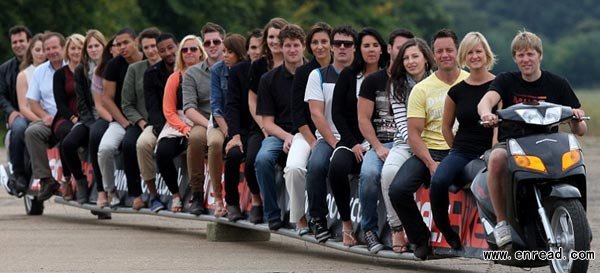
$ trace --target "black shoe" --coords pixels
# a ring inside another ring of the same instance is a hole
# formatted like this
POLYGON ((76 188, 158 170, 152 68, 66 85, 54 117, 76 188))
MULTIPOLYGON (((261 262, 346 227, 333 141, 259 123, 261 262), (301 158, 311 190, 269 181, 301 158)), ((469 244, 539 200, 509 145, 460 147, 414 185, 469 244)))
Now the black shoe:
POLYGON ((330 237, 331 239, 331 234, 327 226, 327 223, 325 219, 316 218, 312 218, 314 219, 311 219, 312 230, 316 240, 318 243, 322 243, 326 242, 330 237))
MULTIPOLYGON (((428 239, 427 242, 423 242, 419 244, 415 244, 414 255, 417 258, 421 260, 426 260, 429 254, 430 252, 431 254, 431 247, 430 242, 428 239)), ((429 237, 430 236, 426 237, 429 238, 429 237)))
POLYGON ((367 243, 367 247, 369 252, 373 254, 377 253, 378 252, 383 249, 383 245, 380 241, 377 235, 374 231, 369 231, 365 232, 365 239, 367 243))
POLYGON ((278 219, 270 220, 269 219, 268 225, 269 229, 273 231, 275 231, 279 229, 284 225, 281 219, 277 218, 278 219))
POLYGON ((76 201, 81 205, 88 202, 89 191, 88 187, 88 183, 86 179, 82 179, 76 180, 77 184, 76 201))
POLYGON ((461 241, 459 235, 454 232, 448 234, 444 234, 446 241, 452 249, 456 251, 460 251, 463 250, 462 242, 461 241))
POLYGON ((264 222, 263 217, 263 206, 252 206, 250 212, 248 220, 252 223, 257 224, 263 223, 264 222))
POLYGON ((196 192, 192 193, 192 199, 188 202, 190 202, 190 206, 189 207, 188 212, 195 215, 199 215, 204 214, 206 213, 206 209, 204 205, 204 203, 203 192, 196 192))
POLYGON ((236 222, 239 220, 243 219, 243 216, 239 207, 240 206, 228 205, 227 208, 228 214, 227 216, 229 221, 232 222, 236 222))
POLYGON ((19 197, 21 197, 26 194, 29 188, 29 180, 25 177, 21 175, 16 175, 15 178, 15 185, 16 195, 19 197))
POLYGON ((60 187, 60 185, 54 178, 50 177, 48 178, 41 179, 40 184, 40 190, 38 194, 38 200, 41 202, 45 201, 49 199, 57 192, 60 187))

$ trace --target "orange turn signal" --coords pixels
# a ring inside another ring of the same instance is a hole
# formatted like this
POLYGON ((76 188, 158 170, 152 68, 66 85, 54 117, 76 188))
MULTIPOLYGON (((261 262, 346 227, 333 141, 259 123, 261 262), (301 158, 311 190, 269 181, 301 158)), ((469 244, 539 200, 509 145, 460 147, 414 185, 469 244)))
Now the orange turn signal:
POLYGON ((571 150, 571 151, 564 153, 562 157, 562 171, 565 171, 581 161, 581 154, 579 150, 571 150))
POLYGON ((547 172, 546 168, 544 164, 540 158, 535 156, 516 155, 512 157, 515 161, 516 165, 522 168, 528 169, 532 170, 546 173, 547 172))

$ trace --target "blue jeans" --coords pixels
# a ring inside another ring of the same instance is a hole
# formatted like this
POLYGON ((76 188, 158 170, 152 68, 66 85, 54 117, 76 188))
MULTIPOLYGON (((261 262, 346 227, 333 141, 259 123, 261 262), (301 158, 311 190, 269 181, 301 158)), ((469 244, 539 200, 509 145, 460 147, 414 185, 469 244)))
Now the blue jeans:
POLYGON ((30 122, 22 116, 18 116, 13 122, 11 127, 9 128, 11 132, 10 134, 10 138, 9 159, 12 165, 13 171, 15 175, 27 176, 31 172, 26 170, 26 153, 27 153, 25 141, 25 132, 30 122))
POLYGON ((317 141, 317 142, 310 155, 307 166, 306 183, 306 188, 307 192, 309 213, 311 217, 316 218, 325 219, 328 212, 327 201, 326 203, 327 189, 327 174, 329 169, 330 159, 334 149, 322 138, 317 141))
POLYGON ((278 204, 278 197, 276 183, 276 165, 280 156, 284 155, 283 150, 283 140, 273 136, 269 136, 262 141, 262 145, 256 157, 255 163, 256 175, 257 179, 263 199, 264 213, 267 221, 272 221, 277 219, 281 219, 281 210, 278 204))
POLYGON ((448 213, 449 200, 448 191, 449 188, 460 175, 465 166, 471 161, 479 157, 479 155, 475 154, 463 153, 456 150, 452 149, 446 157, 441 162, 438 166, 431 180, 430 189, 430 199, 433 217, 437 228, 443 233, 445 237, 453 236, 454 231, 451 229, 448 213))
MULTIPOLYGON (((378 156, 374 149, 371 149, 364 155, 359 179, 359 194, 361 209, 361 229, 363 232, 372 231, 377 232, 378 228, 378 223, 377 208, 379 197, 381 194, 381 181, 380 183, 381 173, 384 163, 378 156)), ((382 144, 387 148, 391 149, 394 143, 392 142, 382 144)))

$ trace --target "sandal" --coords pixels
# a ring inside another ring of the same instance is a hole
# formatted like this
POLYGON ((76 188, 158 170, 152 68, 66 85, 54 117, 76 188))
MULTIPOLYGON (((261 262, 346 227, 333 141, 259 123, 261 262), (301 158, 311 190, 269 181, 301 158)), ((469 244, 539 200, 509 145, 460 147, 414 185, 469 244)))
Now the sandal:
POLYGON ((349 247, 351 247, 357 245, 357 241, 354 235, 353 231, 343 230, 343 245, 349 247))
POLYGON ((224 201, 216 201, 215 204, 214 216, 217 217, 222 217, 226 216, 228 212, 223 202, 224 201))
POLYGON ((171 211, 175 213, 180 212, 183 210, 183 205, 180 197, 174 197, 173 199, 172 197, 171 211))
POLYGON ((406 237, 405 233, 403 229, 394 229, 396 230, 392 230, 392 246, 393 252, 398 253, 408 252, 408 241, 406 237))

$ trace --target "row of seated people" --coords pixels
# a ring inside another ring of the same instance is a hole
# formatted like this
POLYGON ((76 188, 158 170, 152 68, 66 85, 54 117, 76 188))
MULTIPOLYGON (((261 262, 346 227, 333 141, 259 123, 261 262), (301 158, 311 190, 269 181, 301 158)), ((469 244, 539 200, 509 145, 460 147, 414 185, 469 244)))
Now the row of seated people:
MULTIPOLYGON (((65 39, 59 33, 49 32, 31 38, 27 56, 32 61, 36 46, 41 43, 46 61, 18 74, 25 86, 17 84, 18 112, 7 110, 14 144, 26 147, 31 161, 33 178, 40 179, 39 200, 48 200, 62 184, 64 198, 88 203, 89 189, 77 152, 80 147, 88 147, 96 186, 98 207, 117 206, 123 201, 115 185, 115 155, 121 153, 128 191, 134 210, 148 207, 155 212, 166 208, 157 193, 156 172, 160 173, 171 194, 170 211, 183 212, 182 192, 174 159, 185 152, 191 199, 187 212, 198 215, 205 213, 205 157, 215 200, 215 215, 237 221, 243 217, 239 201, 240 164, 244 164, 244 176, 251 194, 250 222, 267 222, 270 229, 277 230, 285 224, 278 201, 276 166, 281 164, 289 202, 289 220, 302 235, 311 232, 320 243, 331 237, 327 222, 327 184, 331 188, 343 225, 343 245, 352 246, 358 244, 350 216, 350 174, 357 174, 361 215, 360 228, 369 251, 375 253, 383 248, 378 232, 377 205, 381 195, 392 232, 393 251, 407 252, 408 240, 416 246, 414 255, 425 258, 429 250, 430 230, 425 226, 412 196, 422 184, 431 184, 431 199, 435 222, 452 248, 461 249, 461 239, 451 227, 448 218, 448 190, 464 165, 492 146, 493 130, 478 125, 477 104, 489 90, 503 90, 506 77, 499 81, 489 72, 494 63, 494 56, 484 36, 474 31, 466 35, 460 45, 453 31, 444 28, 433 35, 431 51, 426 42, 404 29, 393 30, 386 42, 377 30, 367 27, 358 33, 350 26, 331 27, 324 23, 314 24, 306 35, 302 28, 276 17, 247 39, 238 34, 228 34, 216 23, 206 23, 201 36, 187 35, 180 42, 172 35, 151 27, 138 35, 130 28, 121 29, 108 42, 98 30, 89 30, 85 36, 74 34, 65 39), (59 148, 65 179, 60 184, 52 176, 45 151, 56 144, 59 148), (149 190, 148 200, 143 199, 142 184, 149 190), (305 47, 313 57, 309 62, 304 57, 305 47), (71 178, 78 187, 73 193, 71 178), (455 136, 454 124, 461 124, 455 136), (470 74, 460 68, 468 66, 470 74)), ((15 184, 21 188, 28 186, 24 168, 16 167, 15 184)), ((12 166, 23 166, 21 159, 10 148, 12 166)), ((526 38, 521 49, 537 49, 526 38)))

